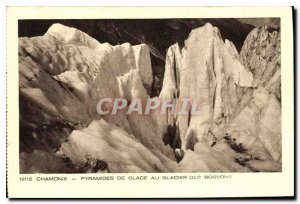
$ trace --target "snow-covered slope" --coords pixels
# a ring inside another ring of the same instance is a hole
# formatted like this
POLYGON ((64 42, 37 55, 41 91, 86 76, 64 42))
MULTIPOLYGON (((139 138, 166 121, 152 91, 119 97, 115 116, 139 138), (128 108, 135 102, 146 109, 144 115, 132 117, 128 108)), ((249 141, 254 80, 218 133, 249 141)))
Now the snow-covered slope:
MULTIPOLYGON (((178 148, 177 144, 181 143, 181 150, 188 150, 182 161, 185 165, 187 160, 199 151, 191 153, 189 149, 194 150, 196 146, 202 143, 211 146, 209 154, 213 155, 219 144, 226 144, 235 152, 234 160, 242 165, 247 166, 254 171, 278 171, 281 167, 281 105, 274 95, 261 86, 261 74, 257 74, 261 68, 257 67, 257 73, 239 61, 239 55, 233 44, 227 40, 223 41, 217 28, 207 24, 200 28, 193 30, 185 43, 185 47, 180 50, 177 44, 170 47, 167 53, 164 83, 159 97, 164 101, 171 101, 175 98, 181 100, 185 98, 198 101, 200 115, 178 115, 170 113, 161 121, 164 136, 169 137, 169 141, 177 141, 172 143, 174 149, 178 148)), ((271 62, 267 64, 269 71, 269 78, 273 77, 280 81, 277 74, 278 66, 271 62)), ((230 155, 229 148, 221 149, 221 154, 230 155)), ((245 42, 246 46, 251 43, 252 32, 245 42)))
MULTIPOLYGON (((102 116, 96 112, 97 102, 102 98, 108 97, 110 98, 123 97, 129 100, 136 97, 143 98, 149 97, 145 88, 150 88, 153 79, 149 51, 146 45, 131 46, 129 43, 115 46, 107 44, 101 44, 81 31, 61 25, 54 24, 44 36, 29 38, 20 38, 19 43, 20 97, 20 110, 21 140, 25 141, 21 146, 21 151, 30 152, 37 148, 55 153, 53 148, 58 148, 63 141, 67 139, 72 130, 84 128, 93 120, 99 120, 102 116), (45 140, 50 141, 40 145, 35 144, 45 140), (52 126, 56 131, 51 130, 52 126)), ((146 116, 131 115, 127 118, 122 112, 115 115, 108 115, 103 117, 106 121, 119 126, 130 134, 134 133, 141 145, 145 144, 147 149, 153 149, 154 154, 161 155, 161 151, 174 160, 171 148, 165 146, 160 138, 160 134, 156 133, 156 118, 150 115, 146 116)))
POLYGON ((193 30, 186 42, 184 47, 181 51, 177 44, 170 47, 167 55, 164 81, 162 91, 159 97, 164 101, 169 101, 176 97, 180 99, 187 98, 194 101, 198 101, 200 115, 178 115, 177 121, 179 128, 182 144, 182 149, 191 149, 195 144, 195 142, 205 139, 208 133, 216 134, 223 130, 225 123, 232 117, 234 109, 238 101, 241 96, 241 92, 244 87, 252 87, 253 77, 252 73, 242 65, 238 59, 237 52, 233 44, 227 40, 224 43, 217 28, 207 24, 205 26, 193 30))
MULTIPOLYGON (((218 29, 209 24, 193 30, 186 41, 183 49, 177 44, 172 45, 167 52, 163 85, 159 98, 162 102, 170 102, 174 99, 188 98, 198 102, 200 115, 179 115, 170 113, 163 115, 156 111, 148 115, 133 114, 127 115, 123 112, 113 115, 101 115, 97 113, 97 103, 102 98, 124 98, 130 102, 137 98, 145 101, 150 97, 154 80, 148 45, 142 44, 133 46, 128 43, 113 46, 107 43, 100 43, 83 32, 60 24, 53 24, 44 36, 19 39, 19 82, 20 104, 20 171, 36 173, 43 172, 183 172, 277 171, 281 170, 281 105, 278 99, 278 69, 278 65, 268 61, 264 62, 268 67, 268 77, 259 78, 262 68, 254 66, 260 56, 254 56, 255 60, 249 60, 252 64, 248 66, 247 46, 252 46, 253 34, 248 36, 240 56, 231 41, 222 39, 218 29), (36 161, 50 161, 37 163, 36 161)), ((269 46, 266 52, 270 55, 273 46, 269 46)), ((276 42, 277 34, 272 37, 276 42)), ((259 41, 265 35, 259 35, 259 41)), ((280 58, 280 52, 275 55, 280 58)))
POLYGON ((69 137, 67 142, 63 143, 57 154, 61 156, 70 158, 75 165, 79 166, 83 166, 91 159, 102 161, 108 164, 106 170, 110 172, 117 172, 121 173, 134 172, 171 172, 176 171, 177 163, 170 159, 163 154, 159 152, 159 149, 152 149, 147 146, 142 145, 138 139, 134 136, 129 134, 122 129, 101 119, 100 121, 94 121, 86 128, 79 131, 73 131, 69 137))

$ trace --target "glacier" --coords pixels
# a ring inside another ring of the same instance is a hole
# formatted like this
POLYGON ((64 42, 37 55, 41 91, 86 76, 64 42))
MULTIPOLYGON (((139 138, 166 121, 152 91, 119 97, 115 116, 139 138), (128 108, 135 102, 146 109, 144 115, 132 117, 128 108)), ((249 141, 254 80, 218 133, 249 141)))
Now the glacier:
POLYGON ((176 43, 167 49, 162 87, 159 96, 153 97, 152 90, 155 79, 152 68, 149 48, 146 44, 132 45, 128 43, 113 45, 99 42, 80 30, 60 24, 53 24, 43 36, 19 37, 19 86, 20 108, 20 172, 25 173, 123 173, 162 172, 240 172, 281 171, 281 106, 280 53, 280 32, 264 26, 251 30, 239 54, 234 44, 227 39, 223 40, 218 28, 208 23, 203 26, 192 30, 182 48, 176 43), (188 98, 199 101, 200 111, 198 115, 189 114, 185 115, 172 113, 169 109, 165 115, 154 109, 147 114, 124 113, 102 115, 97 113, 97 104, 101 98, 123 98, 130 103, 138 98, 142 101, 155 100, 166 102, 188 98))

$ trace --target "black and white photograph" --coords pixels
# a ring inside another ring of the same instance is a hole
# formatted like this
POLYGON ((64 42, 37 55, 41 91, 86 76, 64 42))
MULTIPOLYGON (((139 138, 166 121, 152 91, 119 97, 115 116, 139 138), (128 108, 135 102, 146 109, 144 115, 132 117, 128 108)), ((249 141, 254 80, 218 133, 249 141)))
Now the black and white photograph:
POLYGON ((281 99, 281 57, 280 18, 219 18, 209 19, 119 19, 67 20, 18 20, 19 34, 19 85, 20 173, 124 173, 187 172, 280 172, 282 168, 281 99))

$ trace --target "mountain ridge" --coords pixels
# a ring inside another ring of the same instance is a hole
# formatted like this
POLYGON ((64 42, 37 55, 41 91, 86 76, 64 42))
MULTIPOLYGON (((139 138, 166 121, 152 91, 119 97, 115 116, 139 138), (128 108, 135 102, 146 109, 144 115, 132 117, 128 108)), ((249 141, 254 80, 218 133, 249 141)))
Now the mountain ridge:
POLYGON ((31 38, 23 37, 19 38, 20 110, 20 171, 26 173, 67 172, 216 172, 281 171, 281 102, 278 98, 278 88, 280 81, 278 70, 279 47, 274 47, 280 36, 279 31, 269 30, 264 27, 254 29, 247 38, 240 55, 232 42, 223 39, 219 29, 208 23, 191 31, 183 48, 177 43, 168 47, 161 91, 158 98, 162 101, 184 98, 200 99, 200 116, 179 116, 171 114, 164 115, 154 112, 149 115, 124 114, 101 116, 96 112, 97 103, 100 98, 107 97, 113 98, 122 97, 131 102, 134 98, 146 99, 153 97, 151 85, 155 79, 154 70, 150 57, 151 48, 144 44, 131 46, 130 42, 113 46, 108 43, 100 43, 82 31, 59 24, 53 24, 45 35, 31 38), (259 70, 264 68, 264 64, 268 65, 267 77, 260 78, 253 67, 259 70), (267 47, 264 52, 257 54, 256 49, 267 47), (36 161, 45 159, 50 162, 36 163, 36 161), (269 56, 264 59, 263 54, 269 56), (277 57, 273 57, 273 51, 277 57), (271 79, 272 83, 267 83, 271 79))

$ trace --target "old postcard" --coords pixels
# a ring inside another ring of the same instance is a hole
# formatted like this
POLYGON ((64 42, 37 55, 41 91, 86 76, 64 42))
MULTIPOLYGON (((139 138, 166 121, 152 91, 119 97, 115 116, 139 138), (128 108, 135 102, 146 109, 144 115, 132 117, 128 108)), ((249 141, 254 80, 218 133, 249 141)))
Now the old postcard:
POLYGON ((293 7, 253 7, 249 8, 219 7, 103 7, 7 7, 7 185, 9 198, 211 198, 234 197, 294 197, 294 74, 293 51, 293 7))

